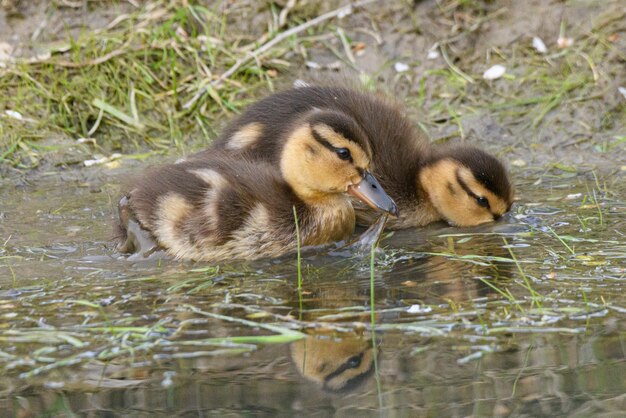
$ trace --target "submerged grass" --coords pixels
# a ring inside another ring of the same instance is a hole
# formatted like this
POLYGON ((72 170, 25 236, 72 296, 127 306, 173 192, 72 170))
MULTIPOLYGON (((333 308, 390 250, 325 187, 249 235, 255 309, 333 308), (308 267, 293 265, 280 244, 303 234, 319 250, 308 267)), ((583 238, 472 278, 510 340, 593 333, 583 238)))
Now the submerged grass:
POLYGON ((297 257, 297 278, 298 292, 301 292, 302 288, 302 270, 301 265, 302 261, 301 256, 301 241, 300 236, 299 223, 297 214, 295 206, 293 206, 293 211, 295 226, 296 235, 297 257))
MULTIPOLYGON (((186 304, 181 305, 179 310, 193 313, 199 316, 242 325, 250 329, 270 331, 274 335, 245 335, 177 340, 176 336, 181 334, 188 323, 184 321, 176 325, 169 319, 158 321, 149 326, 129 326, 119 323, 139 320, 136 318, 128 317, 120 321, 120 317, 113 320, 109 319, 100 305, 87 301, 79 300, 65 302, 97 309, 104 318, 104 324, 90 324, 44 329, 15 329, 0 331, 0 341, 13 344, 35 344, 42 347, 30 354, 36 366, 20 374, 20 378, 30 378, 59 368, 88 362, 94 359, 108 361, 131 358, 140 353, 149 357, 149 353, 158 352, 163 348, 174 345, 181 347, 213 347, 220 349, 213 354, 220 355, 253 350, 260 344, 284 344, 304 338, 304 334, 291 328, 275 324, 268 324, 206 311, 192 305, 186 304), (75 352, 69 355, 61 354, 69 350, 62 348, 66 344, 73 347, 75 352)), ((4 366, 9 370, 23 366, 19 356, 8 355, 5 360, 10 362, 4 366)), ((203 350, 201 355, 212 355, 210 351, 203 350)), ((177 357, 194 355, 193 353, 181 354, 177 357)), ((166 354, 157 354, 158 358, 165 358, 166 354)))
POLYGON ((376 243, 372 243, 370 251, 370 262, 369 266, 370 274, 370 316, 371 336, 373 357, 374 369, 374 376, 376 383, 378 398, 379 411, 384 407, 382 393, 378 363, 378 349, 376 335, 376 325, 375 290, 375 263, 376 243))
POLYGON ((528 290, 531 295, 532 299, 531 310, 533 305, 536 305, 541 311, 542 305, 541 301, 542 297, 535 291, 528 277, 522 268, 506 238, 503 238, 503 241, 511 257, 514 262, 519 273, 524 283, 524 287, 528 290))

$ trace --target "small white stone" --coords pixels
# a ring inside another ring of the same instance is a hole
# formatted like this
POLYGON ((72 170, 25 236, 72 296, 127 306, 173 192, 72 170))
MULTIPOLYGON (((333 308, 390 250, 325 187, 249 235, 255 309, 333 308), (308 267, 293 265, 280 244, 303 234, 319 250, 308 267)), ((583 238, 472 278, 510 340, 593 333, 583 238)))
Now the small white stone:
POLYGON ((313 61, 306 61, 305 64, 308 68, 315 69, 320 69, 321 67, 322 66, 318 63, 313 61))
POLYGON ((427 54, 427 59, 429 60, 433 60, 439 58, 440 54, 437 48, 438 47, 434 47, 430 49, 427 54))
POLYGON ((86 160, 85 159, 84 164, 87 168, 88 167, 106 162, 106 158, 102 158, 86 160))
POLYGON ((505 74, 506 70, 504 66, 497 64, 488 69, 484 72, 483 77, 486 80, 493 80, 497 79, 501 77, 505 74))
POLYGON ((432 311, 432 308, 428 306, 423 306, 423 307, 417 304, 413 304, 415 305, 411 305, 407 310, 407 313, 427 313, 432 311))
POLYGON ((21 113, 18 112, 13 110, 7 110, 6 109, 5 114, 10 117, 18 120, 22 120, 24 119, 21 113))
POLYGON ((81 137, 76 140, 77 143, 81 144, 85 143, 96 144, 96 140, 93 138, 92 138, 81 137))
POLYGON ((394 65, 394 67, 395 71, 399 73, 408 71, 411 68, 406 63, 398 62, 397 61, 394 65))
POLYGON ((532 45, 539 53, 543 54, 547 53, 548 50, 545 44, 541 38, 537 37, 533 37, 532 41, 532 45))
POLYGON ((626 88, 624 87, 619 86, 618 89, 618 90, 622 95, 626 100, 626 88))

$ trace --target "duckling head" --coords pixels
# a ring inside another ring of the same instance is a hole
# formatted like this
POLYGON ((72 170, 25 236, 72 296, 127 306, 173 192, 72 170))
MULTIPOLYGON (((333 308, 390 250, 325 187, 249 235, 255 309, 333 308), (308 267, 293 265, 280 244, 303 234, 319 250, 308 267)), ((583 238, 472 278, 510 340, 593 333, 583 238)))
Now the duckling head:
POLYGON ((458 226, 472 226, 493 221, 499 218, 510 209, 514 196, 514 191, 505 168, 499 160, 478 148, 462 146, 457 146, 444 149, 435 153, 419 172, 417 181, 422 185, 431 203, 443 218, 451 224, 458 226))
POLYGON ((301 199, 306 202, 317 203, 331 199, 345 193, 352 194, 375 209, 398 216, 398 208, 369 170, 372 152, 367 136, 354 119, 341 112, 314 109, 296 123, 286 141, 280 159, 280 167, 283 177, 301 199))

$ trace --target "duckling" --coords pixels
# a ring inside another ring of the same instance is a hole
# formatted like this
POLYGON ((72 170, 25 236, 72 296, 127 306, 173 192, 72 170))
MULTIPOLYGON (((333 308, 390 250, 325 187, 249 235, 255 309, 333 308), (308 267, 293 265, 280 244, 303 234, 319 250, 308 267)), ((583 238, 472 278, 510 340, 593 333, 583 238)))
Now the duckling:
POLYGON ((253 161, 245 157, 217 152, 193 159, 151 169, 140 178, 120 203, 121 237, 117 250, 131 252, 146 239, 136 240, 137 226, 150 236, 150 240, 175 258, 214 261, 236 258, 250 259, 279 256, 296 249, 296 224, 294 220, 294 207, 297 214, 301 244, 305 246, 319 245, 347 239, 355 228, 355 216, 348 193, 382 211, 397 215, 397 207, 370 173, 371 147, 363 130, 350 118, 335 112, 311 110, 294 119, 290 127, 281 133, 283 145, 277 164, 263 161, 253 161))
MULTIPOLYGON (((399 105, 384 96, 342 87, 311 86, 306 84, 301 87, 279 92, 252 105, 237 119, 228 126, 209 148, 196 155, 205 155, 220 150, 243 155, 256 160, 275 161, 281 154, 284 134, 292 121, 304 113, 318 110, 338 112, 353 120, 368 135, 372 150, 372 169, 383 187, 400 208, 400 217, 389 219, 387 227, 397 229, 422 226, 440 219, 457 226, 471 226, 496 220, 511 208, 513 197, 513 189, 506 170, 499 160, 478 148, 466 146, 448 146, 434 147, 415 130, 399 105)), ((357 202, 355 207, 359 224, 370 225, 378 215, 357 202)))

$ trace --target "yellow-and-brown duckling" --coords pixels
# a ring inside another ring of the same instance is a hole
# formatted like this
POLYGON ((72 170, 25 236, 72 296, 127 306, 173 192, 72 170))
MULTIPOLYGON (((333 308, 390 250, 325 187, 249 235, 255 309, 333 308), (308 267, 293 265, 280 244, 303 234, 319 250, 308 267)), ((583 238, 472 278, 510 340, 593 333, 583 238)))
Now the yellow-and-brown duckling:
MULTIPOLYGON (((400 217, 389 220, 387 226, 396 229, 421 226, 441 219, 458 226, 471 226, 496 220, 510 209, 513 199, 513 189, 506 170, 499 160, 478 148, 466 146, 448 146, 434 147, 415 130, 399 105, 384 96, 342 87, 307 86, 276 93, 252 105, 238 118, 233 121, 208 149, 190 158, 194 158, 221 150, 259 160, 276 162, 282 153, 284 135, 301 114, 317 110, 339 112, 354 120, 369 137, 372 149, 372 171, 400 209, 400 217)), ((358 222, 370 225, 378 215, 362 205, 356 203, 358 222)))
POLYGON ((293 119, 280 138, 284 144, 277 162, 253 161, 241 155, 231 155, 217 151, 200 157, 151 169, 138 179, 120 203, 120 242, 117 248, 122 252, 150 250, 151 243, 179 259, 215 261, 233 258, 252 259, 282 255, 296 248, 296 226, 293 210, 295 206, 302 245, 319 245, 346 239, 352 234, 355 226, 355 215, 348 193, 382 211, 397 215, 397 208, 368 170, 373 155, 366 135, 354 120, 338 112, 310 110, 293 119))

